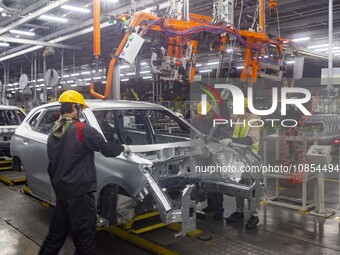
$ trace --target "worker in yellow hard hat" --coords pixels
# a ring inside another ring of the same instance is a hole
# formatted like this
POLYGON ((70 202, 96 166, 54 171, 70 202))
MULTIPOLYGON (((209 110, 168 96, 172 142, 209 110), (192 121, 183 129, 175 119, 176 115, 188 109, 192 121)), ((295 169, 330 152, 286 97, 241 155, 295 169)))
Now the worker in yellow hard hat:
POLYGON ((48 172, 56 197, 56 205, 48 234, 41 248, 39 254, 57 254, 62 246, 69 232, 72 232, 77 254, 95 254, 95 242, 97 219, 97 212, 95 202, 96 182, 96 171, 94 161, 94 151, 98 151, 107 157, 115 157, 121 154, 121 152, 130 153, 129 146, 105 141, 104 137, 94 128, 79 121, 82 109, 88 107, 83 96, 79 92, 72 90, 68 90, 61 94, 59 101, 61 104, 61 117, 56 121, 48 138, 47 145, 47 149, 49 161, 48 172))
POLYGON ((210 103, 206 101, 205 110, 205 114, 203 111, 203 107, 204 107, 202 102, 199 102, 196 109, 197 113, 195 116, 190 119, 190 123, 192 124, 200 131, 204 134, 214 136, 216 135, 214 134, 217 130, 218 129, 213 127, 213 120, 216 119, 221 119, 222 117, 214 112, 210 103))
MULTIPOLYGON (((236 124, 234 127, 233 137, 230 139, 225 139, 221 141, 222 144, 231 143, 229 142, 237 143, 250 146, 252 152, 256 154, 258 153, 259 147, 260 133, 259 122, 255 120, 260 120, 261 118, 250 112, 248 108, 248 98, 245 98, 243 103, 244 107, 244 115, 240 116, 237 116, 236 124)), ((236 211, 226 218, 226 223, 233 223, 240 220, 243 220, 244 216, 243 212, 244 210, 244 199, 239 197, 235 197, 236 201, 236 211)), ((257 215, 257 211, 253 211, 246 225, 246 229, 255 229, 259 222, 259 219, 257 215)), ((247 172, 242 172, 240 183, 245 184, 251 186, 254 182, 255 178, 251 173, 247 172)), ((223 199, 222 202, 223 205, 223 199)))
MULTIPOLYGON (((212 105, 207 101, 205 107, 206 113, 204 113, 204 105, 201 101, 197 106, 197 114, 190 119, 190 123, 200 131, 204 134, 211 136, 219 140, 226 138, 229 135, 224 125, 218 125, 214 128, 214 119, 224 119, 218 114, 216 114, 212 107, 212 105)), ((202 210, 206 213, 214 213, 214 219, 218 220, 222 219, 223 215, 223 194, 219 193, 208 193, 208 206, 202 210)))
MULTIPOLYGON (((202 115, 203 111, 203 104, 201 101, 197 106, 197 110, 198 114, 202 115)), ((212 108, 211 104, 208 102, 206 102, 206 113, 210 113, 212 108)))
POLYGON ((83 96, 78 92, 74 90, 68 90, 66 91, 60 95, 59 99, 59 103, 72 103, 79 104, 86 108, 88 107, 83 96))
POLYGON ((234 127, 233 139, 232 140, 233 142, 251 146, 252 151, 258 155, 259 147, 260 133, 260 129, 256 120, 260 120, 261 118, 254 114, 253 114, 249 111, 248 104, 248 98, 244 98, 244 115, 242 116, 237 116, 236 124, 234 127))

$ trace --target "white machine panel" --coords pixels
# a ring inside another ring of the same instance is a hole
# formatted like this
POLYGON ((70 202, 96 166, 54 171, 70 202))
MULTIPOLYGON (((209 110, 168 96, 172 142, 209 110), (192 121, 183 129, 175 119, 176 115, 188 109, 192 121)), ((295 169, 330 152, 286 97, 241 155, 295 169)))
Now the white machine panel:
MULTIPOLYGON (((332 85, 340 85, 340 68, 333 68, 332 71, 332 82, 331 80, 332 85)), ((321 85, 328 85, 328 68, 322 68, 321 71, 321 85)))
POLYGON ((304 57, 295 57, 295 60, 293 74, 293 78, 296 80, 302 79, 303 75, 304 63, 304 57))
POLYGON ((136 33, 134 33, 130 35, 128 40, 123 49, 119 57, 131 64, 133 63, 144 42, 144 39, 136 33))
POLYGON ((318 165, 326 165, 330 164, 332 159, 331 154, 331 146, 316 145, 312 145, 309 149, 306 155, 307 158, 310 162, 311 163, 318 165))

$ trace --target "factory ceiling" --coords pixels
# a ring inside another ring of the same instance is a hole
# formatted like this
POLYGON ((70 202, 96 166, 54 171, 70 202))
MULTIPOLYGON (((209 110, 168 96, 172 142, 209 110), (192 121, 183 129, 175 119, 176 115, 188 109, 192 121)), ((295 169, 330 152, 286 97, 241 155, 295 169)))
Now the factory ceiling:
MULTIPOLYGON (((66 73, 78 72, 80 67, 86 73, 93 69, 93 31, 92 27, 93 19, 93 4, 91 0, 60 0, 56 1, 36 0, 17 1, 11 0, 1 0, 0 5, 0 72, 2 73, 6 64, 9 68, 9 82, 14 82, 19 79, 21 73, 31 74, 34 53, 37 57, 37 71, 42 74, 43 53, 46 48, 51 49, 48 53, 47 62, 48 68, 54 68, 60 71, 61 67, 61 56, 63 55, 64 69, 66 73), (81 7, 82 9, 72 9, 72 7, 81 7)), ((277 8, 266 11, 266 24, 267 34, 292 39, 298 39, 309 37, 309 39, 299 42, 300 51, 311 60, 326 68, 328 55, 326 51, 316 51, 307 47, 328 43, 328 1, 324 0, 278 0, 277 8)), ((128 13, 132 10, 143 10, 167 2, 163 0, 135 0, 132 6, 130 0, 101 0, 101 14, 112 17, 122 13, 128 13)), ((101 58, 101 67, 105 67, 115 49, 119 44, 123 35, 120 23, 115 24, 102 21, 101 40, 102 49, 101 58)), ((257 4, 257 0, 235 0, 235 25, 239 25, 239 29, 248 29, 252 26, 257 4)), ((339 63, 340 47, 340 0, 333 1, 333 23, 334 61, 335 65, 339 63)), ((190 2, 190 12, 211 16, 213 7, 212 0, 196 0, 190 2)), ((212 61, 217 57, 209 53, 209 45, 204 45, 200 49, 198 62, 202 63, 212 61)), ((160 10, 158 14, 163 15, 166 10, 160 10)), ((4 79, 0 75, 0 80, 4 79)))

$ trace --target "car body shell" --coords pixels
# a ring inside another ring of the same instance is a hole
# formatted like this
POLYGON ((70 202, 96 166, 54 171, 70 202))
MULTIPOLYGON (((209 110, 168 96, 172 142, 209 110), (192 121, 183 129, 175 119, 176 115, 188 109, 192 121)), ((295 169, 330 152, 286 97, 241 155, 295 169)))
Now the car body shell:
MULTIPOLYGON (((191 190, 200 190, 200 195, 215 191, 231 195, 239 195, 252 200, 250 204, 251 210, 258 204, 262 191, 262 186, 257 182, 250 187, 240 184, 227 173, 212 174, 192 171, 195 167, 191 164, 205 164, 209 162, 213 164, 220 160, 226 164, 233 164, 239 166, 247 163, 242 154, 232 147, 224 148, 217 142, 210 138, 205 136, 184 120, 174 115, 171 111, 160 105, 143 102, 87 100, 89 107, 83 111, 84 120, 106 137, 98 121, 96 114, 102 111, 160 111, 190 130, 191 135, 195 134, 193 138, 179 139, 171 133, 173 129, 168 128, 169 132, 161 138, 167 142, 161 143, 148 143, 141 145, 129 145, 133 153, 129 154, 123 153, 115 158, 105 157, 100 152, 95 152, 95 164, 97 172, 97 199, 98 211, 103 204, 103 192, 106 187, 119 187, 119 191, 111 188, 112 192, 105 192, 108 197, 113 192, 119 196, 113 198, 116 204, 114 210, 121 215, 125 212, 126 216, 124 220, 115 218, 114 223, 130 219, 138 214, 156 209, 160 211, 162 220, 166 223, 183 221, 183 211, 189 211, 184 207, 192 207, 191 200, 191 190), (180 192, 179 196, 169 196, 170 190, 176 190, 180 192)), ((54 118, 47 126, 50 131, 54 121, 60 117, 56 114, 61 106, 57 103, 51 103, 34 108, 17 129, 11 143, 11 153, 13 157, 19 159, 26 172, 28 185, 32 194, 43 200, 55 205, 56 199, 47 171, 48 161, 46 146, 49 131, 38 128, 48 114, 54 118)), ((195 223, 191 219, 192 227, 182 231, 186 232, 193 228, 195 223)), ((141 136, 140 130, 135 130, 137 137, 141 136)))

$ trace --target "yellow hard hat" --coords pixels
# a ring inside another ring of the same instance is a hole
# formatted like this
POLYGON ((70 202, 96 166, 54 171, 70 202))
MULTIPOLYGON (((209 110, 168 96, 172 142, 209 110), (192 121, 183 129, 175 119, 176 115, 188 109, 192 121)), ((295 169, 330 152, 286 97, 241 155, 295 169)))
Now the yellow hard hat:
POLYGON ((246 96, 244 99, 244 107, 247 108, 248 108, 248 99, 246 96))
POLYGON ((88 106, 85 101, 84 97, 78 92, 74 90, 67 90, 60 95, 59 99, 59 103, 73 103, 82 105, 84 108, 88 108, 88 106))
MULTIPOLYGON (((202 102, 200 102, 197 106, 197 110, 198 114, 202 115, 202 102)), ((208 102, 206 102, 206 113, 209 113, 210 112, 212 108, 210 103, 208 102)))

